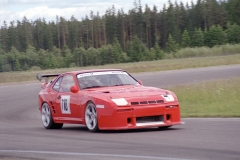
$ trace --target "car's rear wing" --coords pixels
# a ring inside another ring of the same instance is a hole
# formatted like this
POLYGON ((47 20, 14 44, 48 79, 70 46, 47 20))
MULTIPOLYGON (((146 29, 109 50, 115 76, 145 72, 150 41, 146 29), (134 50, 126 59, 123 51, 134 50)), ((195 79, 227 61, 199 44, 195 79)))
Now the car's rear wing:
POLYGON ((56 77, 60 75, 61 74, 37 74, 36 77, 40 82, 44 76, 45 78, 45 82, 48 82, 48 77, 56 77))

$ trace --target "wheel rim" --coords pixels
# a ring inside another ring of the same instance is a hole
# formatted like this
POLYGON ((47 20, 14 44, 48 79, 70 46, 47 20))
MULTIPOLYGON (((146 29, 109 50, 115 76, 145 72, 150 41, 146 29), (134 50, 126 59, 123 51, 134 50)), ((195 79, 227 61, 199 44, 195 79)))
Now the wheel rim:
POLYGON ((91 130, 95 128, 97 124, 97 115, 95 106, 92 104, 88 104, 87 108, 86 106, 85 118, 87 127, 91 130))
POLYGON ((42 109, 42 122, 45 127, 47 127, 49 125, 50 121, 50 109, 48 105, 47 104, 43 104, 42 109))

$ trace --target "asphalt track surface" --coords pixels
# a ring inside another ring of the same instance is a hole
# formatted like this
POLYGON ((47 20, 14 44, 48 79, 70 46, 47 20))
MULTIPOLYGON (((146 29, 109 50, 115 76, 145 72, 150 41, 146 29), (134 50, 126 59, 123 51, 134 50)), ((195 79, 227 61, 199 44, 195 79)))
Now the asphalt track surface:
MULTIPOLYGON (((201 160, 205 159, 224 160, 240 160, 240 118, 187 118, 182 120, 185 124, 166 129, 149 128, 145 129, 117 131, 101 131, 97 133, 90 133, 84 125, 64 125, 61 130, 48 130, 44 129, 41 123, 38 107, 37 95, 40 89, 40 83, 28 83, 19 85, 0 85, 0 159, 27 160, 38 159, 36 160, 49 159, 57 160, 74 159, 95 160, 99 159, 108 160, 140 160, 144 159, 175 160, 191 160, 196 159, 201 160)), ((233 77, 240 77, 240 65, 234 65, 230 66, 223 66, 171 71, 133 74, 136 78, 141 80, 145 85, 159 87, 163 88, 167 86, 178 85, 218 79, 227 79, 233 77)))

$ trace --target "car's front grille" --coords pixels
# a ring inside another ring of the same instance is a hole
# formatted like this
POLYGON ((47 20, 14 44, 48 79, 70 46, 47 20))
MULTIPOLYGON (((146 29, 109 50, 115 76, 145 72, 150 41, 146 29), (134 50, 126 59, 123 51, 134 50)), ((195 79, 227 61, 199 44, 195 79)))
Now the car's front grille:
POLYGON ((157 100, 157 103, 164 103, 164 100, 157 100))
POLYGON ((164 103, 164 100, 153 100, 149 101, 145 101, 135 102, 131 102, 131 105, 140 105, 151 104, 155 104, 164 103))
POLYGON ((138 117, 136 119, 136 125, 139 126, 155 125, 163 125, 164 123, 164 116, 162 115, 156 115, 158 116, 154 116, 138 117))
POLYGON ((144 101, 140 102, 140 104, 148 104, 148 102, 147 101, 144 101))
POLYGON ((131 105, 139 105, 139 102, 131 102, 131 105))

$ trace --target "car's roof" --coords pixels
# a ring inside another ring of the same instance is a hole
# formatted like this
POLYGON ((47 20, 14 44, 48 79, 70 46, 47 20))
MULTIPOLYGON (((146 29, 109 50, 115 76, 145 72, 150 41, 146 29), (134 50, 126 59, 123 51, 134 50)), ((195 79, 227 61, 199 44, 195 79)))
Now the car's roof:
POLYGON ((77 74, 82 73, 95 72, 108 71, 124 71, 126 70, 118 69, 93 69, 89 70, 85 70, 73 71, 67 72, 65 73, 77 74))

